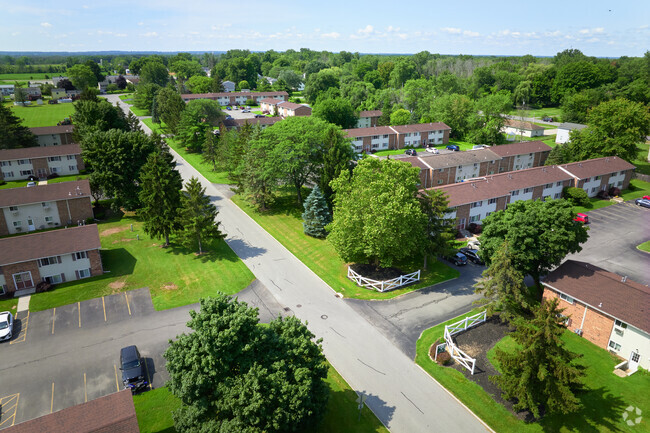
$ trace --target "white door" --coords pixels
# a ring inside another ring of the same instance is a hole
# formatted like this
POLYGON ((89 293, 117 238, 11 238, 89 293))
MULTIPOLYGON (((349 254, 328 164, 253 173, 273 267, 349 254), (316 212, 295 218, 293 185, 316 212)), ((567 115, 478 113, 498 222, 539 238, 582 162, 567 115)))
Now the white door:
POLYGON ((28 231, 34 231, 35 229, 34 223, 32 218, 28 218, 27 222, 28 226, 28 231))
POLYGON ((630 371, 636 371, 638 368, 640 358, 640 354, 636 352, 633 351, 630 356, 629 360, 628 365, 630 371))

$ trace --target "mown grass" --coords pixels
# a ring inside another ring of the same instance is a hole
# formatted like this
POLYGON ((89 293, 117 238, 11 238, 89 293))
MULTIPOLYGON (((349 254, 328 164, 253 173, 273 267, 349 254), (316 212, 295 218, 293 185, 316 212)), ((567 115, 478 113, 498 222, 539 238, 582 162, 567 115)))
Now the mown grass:
POLYGON ((161 248, 162 241, 153 239, 144 233, 141 220, 134 216, 125 216, 98 224, 102 248, 101 254, 104 271, 109 271, 103 275, 82 280, 59 284, 52 291, 33 295, 30 302, 30 311, 38 311, 136 288, 149 287, 154 307, 161 310, 198 302, 201 298, 221 292, 228 294, 234 294, 248 286, 254 279, 253 275, 224 241, 219 240, 208 243, 205 247, 206 252, 200 255, 175 243, 173 239, 171 247, 161 248))
POLYGON ((630 162, 636 166, 636 172, 644 174, 650 175, 650 161, 648 161, 650 144, 648 141, 644 143, 639 143, 637 146, 638 150, 637 154, 637 158, 630 162))
POLYGON ((18 181, 6 181, 6 183, 0 185, 0 189, 5 189, 14 188, 25 187, 29 181, 27 180, 22 180, 18 181))
MULTIPOLYGON (((149 116, 151 115, 150 110, 138 108, 131 104, 129 108, 136 116, 140 117, 149 116)), ((131 101, 124 101, 128 103, 131 101)))
POLYGON ((60 183, 64 182, 75 181, 79 180, 88 179, 89 175, 87 174, 77 174, 73 175, 59 176, 55 178, 49 179, 47 183, 50 184, 60 183))
MULTIPOLYGON (((302 225, 301 210, 296 203, 295 194, 281 193, 277 198, 271 210, 263 213, 258 212, 253 208, 241 197, 237 195, 232 198, 235 203, 277 240, 293 253, 300 260, 336 291, 347 297, 363 299, 390 299, 409 292, 436 284, 460 276, 458 271, 439 261, 430 260, 428 270, 421 273, 421 281, 417 284, 383 293, 357 286, 347 278, 347 264, 341 260, 334 248, 327 240, 314 238, 304 234, 302 225)), ((422 258, 418 256, 412 260, 396 264, 397 267, 408 273, 421 269, 423 262, 422 258)))
MULTIPOLYGON (((360 420, 356 400, 357 394, 335 369, 330 364, 326 381, 329 388, 329 401, 322 423, 312 431, 302 433, 354 432, 363 433, 385 433, 389 432, 378 419, 371 410, 366 407, 362 409, 360 420)), ((162 387, 133 396, 139 426, 141 433, 157 433, 161 432, 172 433, 176 431, 173 425, 172 412, 180 406, 180 402, 166 387, 162 387)))
POLYGON ((636 247, 641 251, 650 252, 650 240, 645 242, 644 242, 636 247))
POLYGON ((3 311, 9 311, 15 316, 18 300, 18 298, 1 298, 0 301, 0 312, 3 311))
MULTIPOLYGON (((650 195, 650 182, 646 182, 638 179, 631 179, 628 189, 621 191, 620 197, 626 201, 636 199, 644 196, 645 195, 650 195)), ((574 206, 575 213, 582 213, 616 204, 616 202, 595 197, 589 199, 589 204, 586 206, 574 206)))
MULTIPOLYGON (((451 145, 453 144, 458 145, 461 151, 471 150, 475 144, 463 141, 450 139, 448 144, 451 145)), ((392 155, 405 154, 406 147, 402 149, 390 150, 384 150, 375 152, 374 155, 379 156, 385 156, 392 155)), ((416 147, 415 149, 418 153, 422 153, 426 152, 425 147, 416 147)), ((440 150, 441 150, 446 148, 447 144, 444 145, 432 146, 440 150)))
POLYGON ((44 80, 61 75, 58 73, 31 73, 12 73, 0 74, 0 80, 16 80, 20 81, 39 80, 44 80))
POLYGON ((60 121, 67 117, 70 117, 74 112, 74 105, 71 103, 64 103, 51 105, 46 103, 42 105, 33 104, 29 106, 16 106, 12 105, 13 114, 22 119, 22 124, 27 127, 32 127, 55 126, 60 121))
POLYGON ((523 114, 524 117, 536 118, 540 118, 540 121, 544 116, 549 116, 553 117, 555 122, 561 122, 562 114, 561 108, 557 107, 548 107, 546 108, 535 109, 527 110, 513 110, 508 114, 516 116, 523 114))
MULTIPOLYGON (((644 371, 640 371, 629 377, 619 378, 612 373, 614 366, 619 362, 617 358, 586 340, 567 330, 563 336, 567 348, 583 356, 578 362, 586 367, 584 380, 585 391, 577 394, 583 405, 583 409, 571 415, 556 414, 546 416, 539 422, 525 423, 496 401, 478 385, 465 378, 463 374, 452 368, 438 366, 429 356, 429 349, 436 340, 442 340, 445 325, 455 322, 469 315, 475 314, 476 310, 424 331, 417 343, 416 362, 420 366, 457 397, 494 430, 500 433, 585 432, 633 432, 648 431, 648 422, 645 418, 640 425, 628 427, 622 417, 624 409, 629 405, 639 407, 644 413, 650 410, 650 394, 644 391, 650 388, 650 375, 644 371)), ((507 336, 495 345, 505 350, 515 350, 516 346, 511 337, 507 336)), ((494 348, 488 352, 488 357, 494 360, 494 348)))

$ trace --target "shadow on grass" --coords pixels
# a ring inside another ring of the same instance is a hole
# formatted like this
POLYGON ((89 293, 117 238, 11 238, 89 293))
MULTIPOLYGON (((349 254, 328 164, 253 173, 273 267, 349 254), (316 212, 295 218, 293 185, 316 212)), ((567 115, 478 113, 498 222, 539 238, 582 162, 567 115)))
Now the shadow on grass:
MULTIPOLYGON (((204 249, 203 253, 199 255, 196 250, 191 250, 179 244, 173 243, 166 249, 167 254, 182 255, 193 255, 196 260, 199 260, 204 263, 212 263, 225 260, 231 262, 235 262, 239 261, 239 257, 223 239, 210 241, 204 249)), ((250 257, 254 257, 266 251, 266 250, 260 248, 250 247, 250 257)))

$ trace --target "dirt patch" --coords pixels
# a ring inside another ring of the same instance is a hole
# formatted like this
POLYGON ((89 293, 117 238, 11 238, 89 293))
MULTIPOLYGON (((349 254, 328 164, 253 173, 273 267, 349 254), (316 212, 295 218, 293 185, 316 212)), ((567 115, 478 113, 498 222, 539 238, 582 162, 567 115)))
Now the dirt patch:
POLYGON ((405 274, 402 270, 393 267, 389 267, 385 268, 367 264, 353 264, 349 266, 352 268, 352 269, 363 277, 381 281, 393 279, 405 274))
POLYGON ((178 288, 178 286, 172 283, 166 283, 161 286, 161 289, 166 291, 177 290, 178 288))
POLYGON ((109 236, 129 229, 129 227, 115 227, 113 228, 107 229, 100 232, 100 236, 109 236))
POLYGON ((499 317, 493 316, 483 323, 470 328, 454 336, 454 340, 458 348, 466 353, 470 356, 476 359, 475 371, 474 375, 464 367, 457 362, 454 362, 451 367, 461 372, 466 378, 480 386, 498 402, 509 410, 521 420, 530 421, 533 419, 532 414, 527 411, 517 412, 513 410, 513 402, 504 400, 501 396, 501 391, 498 386, 488 379, 492 376, 500 374, 490 362, 487 357, 487 352, 491 349, 505 336, 513 330, 507 323, 501 321, 499 317))
POLYGON ((126 285, 126 282, 123 280, 117 280, 119 281, 110 282, 108 286, 115 291, 123 289, 126 285))

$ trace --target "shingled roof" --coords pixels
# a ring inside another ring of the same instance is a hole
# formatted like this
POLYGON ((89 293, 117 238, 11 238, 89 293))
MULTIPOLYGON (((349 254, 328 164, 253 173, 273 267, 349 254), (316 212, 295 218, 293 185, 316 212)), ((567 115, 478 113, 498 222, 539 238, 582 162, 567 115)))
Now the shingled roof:
POLYGON ((47 135, 67 133, 72 133, 75 125, 59 125, 57 126, 53 126, 37 127, 29 128, 33 134, 38 136, 43 135, 47 135))
POLYGON ((454 152, 442 154, 432 154, 425 151, 418 156, 414 157, 401 158, 399 159, 410 163, 414 166, 426 169, 439 169, 489 161, 498 161, 502 158, 490 149, 477 149, 472 151, 454 152))
POLYGON ((91 193, 88 180, 63 182, 45 185, 39 185, 32 187, 25 187, 0 189, 0 208, 34 203, 54 201, 82 197, 90 197, 91 193))
POLYGON ((585 262, 567 260, 544 279, 543 284, 551 289, 565 294, 594 309, 620 320, 646 332, 650 332, 650 288, 634 281, 585 262))
POLYGON ((375 117, 379 117, 382 115, 382 111, 380 110, 369 110, 365 111, 361 111, 359 114, 359 117, 361 118, 370 117, 368 118, 375 117))
POLYGON ((623 171, 631 170, 636 168, 634 165, 616 156, 605 157, 581 161, 562 165, 561 167, 566 170, 579 179, 623 171))
POLYGON ((81 154, 81 150, 79 144, 69 144, 67 145, 41 147, 34 147, 11 149, 0 150, 0 160, 6 161, 7 160, 38 158, 69 155, 77 155, 81 154))
POLYGON ((498 145, 490 147, 490 150, 502 157, 503 157, 548 151, 549 152, 553 149, 542 141, 524 141, 522 142, 498 145))
POLYGON ((514 119, 505 119, 504 125, 507 127, 517 128, 523 130, 544 130, 545 128, 541 126, 533 124, 532 122, 516 120, 514 119))

